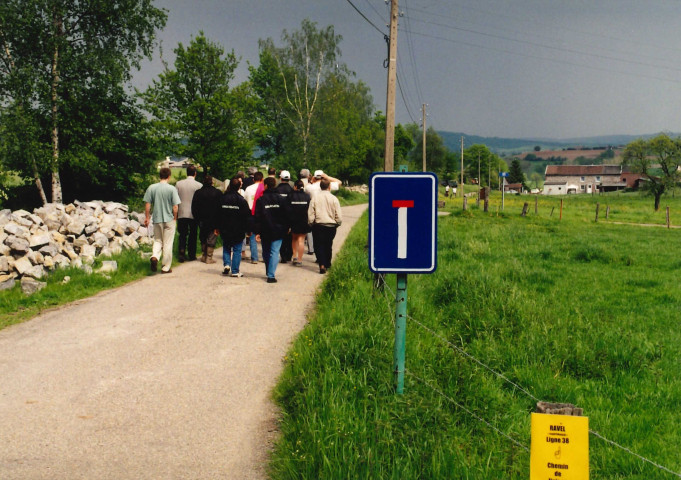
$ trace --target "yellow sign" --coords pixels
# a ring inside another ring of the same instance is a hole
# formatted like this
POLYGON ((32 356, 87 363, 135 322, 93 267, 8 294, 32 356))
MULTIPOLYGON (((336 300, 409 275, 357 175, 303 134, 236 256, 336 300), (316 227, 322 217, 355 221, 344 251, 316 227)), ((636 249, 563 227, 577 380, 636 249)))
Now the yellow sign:
POLYGON ((531 441, 530 480, 589 480, 589 448, 588 417, 531 413, 531 441))

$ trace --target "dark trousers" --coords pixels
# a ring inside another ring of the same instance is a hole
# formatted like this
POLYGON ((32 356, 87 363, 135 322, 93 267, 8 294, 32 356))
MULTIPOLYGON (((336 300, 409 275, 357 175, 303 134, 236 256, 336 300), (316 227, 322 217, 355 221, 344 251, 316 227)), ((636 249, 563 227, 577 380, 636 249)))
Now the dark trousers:
POLYGON ((284 236, 280 252, 281 262, 287 262, 291 261, 293 255, 292 244, 292 237, 290 233, 284 236))
POLYGON ((202 245, 205 244, 210 247, 215 247, 218 237, 215 233, 215 227, 211 225, 201 222, 199 226, 199 239, 202 245))
POLYGON ((313 225, 312 230, 314 249, 318 264, 327 268, 331 267, 333 241, 336 234, 337 226, 313 225))
POLYGON ((196 260, 197 236, 198 225, 195 219, 188 218, 178 218, 177 223, 177 228, 179 235, 179 252, 186 252, 188 258, 192 260, 196 260))

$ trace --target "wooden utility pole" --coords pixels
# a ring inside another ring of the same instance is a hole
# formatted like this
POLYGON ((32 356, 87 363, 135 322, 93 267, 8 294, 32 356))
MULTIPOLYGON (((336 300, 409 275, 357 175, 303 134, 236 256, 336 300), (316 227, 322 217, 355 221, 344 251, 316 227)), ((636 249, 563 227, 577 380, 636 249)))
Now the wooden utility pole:
POLYGON ((398 23, 398 0, 391 0, 390 27, 389 47, 388 70, 386 112, 386 128, 385 141, 384 170, 390 172, 394 171, 394 139, 395 117, 396 74, 397 41, 398 23))
POLYGON ((427 172, 426 163, 426 106, 425 102, 422 106, 422 123, 423 129, 422 146, 423 168, 423 172, 427 172))

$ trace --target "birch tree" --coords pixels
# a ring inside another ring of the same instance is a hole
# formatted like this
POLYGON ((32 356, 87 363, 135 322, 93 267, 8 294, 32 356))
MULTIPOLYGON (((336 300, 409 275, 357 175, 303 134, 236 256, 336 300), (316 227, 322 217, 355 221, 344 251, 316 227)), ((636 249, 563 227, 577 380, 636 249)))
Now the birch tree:
MULTIPOLYGON (((156 30, 165 26, 166 16, 164 11, 153 6, 153 0, 4 0, 0 5, 0 100, 3 105, 16 107, 26 121, 29 117, 44 130, 42 136, 49 144, 50 155, 46 162, 48 172, 41 172, 39 161, 30 161, 37 187, 41 190, 40 176, 47 173, 51 179, 51 201, 62 203, 62 185, 60 175, 63 159, 63 128, 81 132, 80 139, 76 135, 68 142, 68 149, 77 152, 87 148, 80 140, 87 137, 89 119, 78 119, 79 102, 87 102, 90 107, 108 103, 102 100, 121 94, 121 86, 130 80, 132 68, 139 68, 141 59, 151 55, 156 30), (80 125, 65 125, 65 112, 70 113, 70 121, 81 121, 80 125)), ((89 107, 90 114, 106 113, 89 107)), ((46 201, 44 190, 40 196, 46 201)))

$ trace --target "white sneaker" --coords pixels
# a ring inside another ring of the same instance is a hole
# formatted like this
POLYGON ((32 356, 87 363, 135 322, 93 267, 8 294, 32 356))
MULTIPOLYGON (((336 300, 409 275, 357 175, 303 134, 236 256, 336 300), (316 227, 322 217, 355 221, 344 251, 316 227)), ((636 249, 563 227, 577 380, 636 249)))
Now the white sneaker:
POLYGON ((243 277, 243 274, 240 272, 236 272, 238 273, 233 273, 229 276, 233 277, 237 277, 238 278, 243 277))
POLYGON ((224 265, 222 274, 226 276, 230 274, 230 268, 229 266, 225 266, 224 265))

